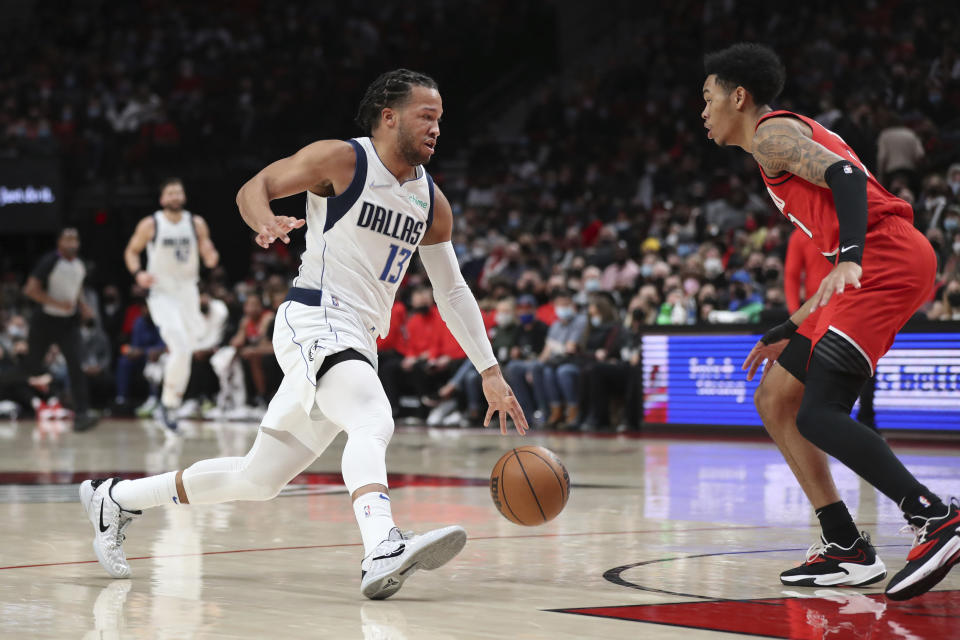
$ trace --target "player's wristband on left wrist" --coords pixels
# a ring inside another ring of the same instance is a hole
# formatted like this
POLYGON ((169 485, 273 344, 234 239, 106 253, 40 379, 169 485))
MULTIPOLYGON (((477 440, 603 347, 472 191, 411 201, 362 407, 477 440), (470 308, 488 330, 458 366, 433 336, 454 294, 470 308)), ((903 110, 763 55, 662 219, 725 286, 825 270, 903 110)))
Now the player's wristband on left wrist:
POLYGON ((788 318, 785 322, 767 331, 760 339, 763 344, 768 345, 792 337, 799 327, 792 320, 788 318))

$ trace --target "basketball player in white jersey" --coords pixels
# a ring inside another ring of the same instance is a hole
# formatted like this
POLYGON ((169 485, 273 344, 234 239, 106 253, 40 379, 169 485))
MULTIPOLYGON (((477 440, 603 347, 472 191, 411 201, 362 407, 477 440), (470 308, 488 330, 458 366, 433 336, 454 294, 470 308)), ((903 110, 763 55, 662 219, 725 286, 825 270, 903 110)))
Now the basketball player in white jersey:
POLYGON ((477 303, 462 277, 451 242, 452 216, 450 205, 423 167, 434 153, 443 105, 434 80, 422 74, 401 69, 381 75, 367 90, 359 110, 358 123, 371 134, 367 139, 320 141, 268 166, 241 188, 236 201, 244 221, 257 233, 256 242, 265 248, 278 239, 289 243, 289 232, 307 224, 306 248, 298 277, 277 314, 272 344, 285 376, 266 413, 253 447, 245 457, 205 460, 183 470, 129 482, 113 478, 82 483, 79 494, 95 530, 94 548, 102 565, 114 578, 131 575, 122 547, 126 526, 143 509, 166 504, 208 504, 236 500, 267 500, 277 495, 282 487, 312 463, 342 429, 348 436, 342 458, 342 476, 350 493, 364 546, 360 592, 371 599, 389 598, 416 569, 436 569, 454 557, 466 543, 466 533, 460 526, 451 526, 408 537, 393 523, 384 456, 393 431, 392 409, 376 374, 376 337, 387 335, 395 293, 413 254, 418 248, 444 320, 482 376, 483 388, 489 407, 484 424, 499 410, 501 432, 505 434, 508 415, 521 435, 529 428, 523 412, 502 375, 490 345, 477 303), (270 200, 306 192, 307 220, 272 215, 270 200))
POLYGON ((164 371, 160 409, 163 422, 172 433, 177 431, 175 415, 189 381, 192 355, 198 333, 204 325, 200 311, 198 283, 200 259, 210 269, 217 267, 219 255, 210 238, 209 228, 204 219, 185 210, 186 197, 182 182, 172 177, 161 185, 160 202, 162 209, 140 221, 125 250, 124 257, 126 265, 138 284, 149 291, 147 302, 152 317, 168 350, 164 371), (147 248, 147 268, 142 270, 141 253, 147 248))

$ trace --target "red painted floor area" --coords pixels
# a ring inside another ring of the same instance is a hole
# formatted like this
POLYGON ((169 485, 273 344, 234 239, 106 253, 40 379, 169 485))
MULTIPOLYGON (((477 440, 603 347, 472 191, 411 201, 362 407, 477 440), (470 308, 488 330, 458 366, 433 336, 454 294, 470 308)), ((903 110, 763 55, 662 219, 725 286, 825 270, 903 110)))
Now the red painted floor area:
POLYGON ((867 595, 830 590, 811 591, 811 597, 797 597, 744 601, 721 601, 669 604, 567 609, 561 612, 683 627, 747 634, 763 637, 795 640, 947 640, 960 638, 960 591, 931 592, 908 602, 891 602, 882 595, 867 595))

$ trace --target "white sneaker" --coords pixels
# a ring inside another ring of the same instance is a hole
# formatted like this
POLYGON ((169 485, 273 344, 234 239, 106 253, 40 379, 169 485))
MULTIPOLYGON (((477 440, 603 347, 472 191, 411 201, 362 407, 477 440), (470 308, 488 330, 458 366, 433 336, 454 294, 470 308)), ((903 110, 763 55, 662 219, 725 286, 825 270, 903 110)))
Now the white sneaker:
POLYGON ((144 418, 151 416, 159 403, 157 396, 150 396, 146 401, 135 409, 134 412, 137 417, 144 418))
POLYGON ((103 480, 87 480, 81 483, 79 490, 81 504, 94 528, 95 533, 93 548, 100 563, 112 578, 128 578, 131 574, 131 569, 122 547, 125 537, 125 530, 131 521, 143 512, 124 511, 113 499, 111 494, 112 486, 118 481, 117 477, 103 480))
POLYGON ((361 563, 362 576, 361 593, 369 599, 385 599, 396 593, 401 587, 404 581, 418 569, 432 570, 440 567, 456 556, 463 548, 467 539, 466 531, 461 526, 448 526, 419 535, 403 534, 395 526, 390 532, 388 538, 379 544, 361 563))
POLYGON ((188 419, 196 417, 200 414, 200 406, 198 400, 194 398, 190 398, 183 402, 180 408, 174 411, 173 411, 175 419, 188 419))

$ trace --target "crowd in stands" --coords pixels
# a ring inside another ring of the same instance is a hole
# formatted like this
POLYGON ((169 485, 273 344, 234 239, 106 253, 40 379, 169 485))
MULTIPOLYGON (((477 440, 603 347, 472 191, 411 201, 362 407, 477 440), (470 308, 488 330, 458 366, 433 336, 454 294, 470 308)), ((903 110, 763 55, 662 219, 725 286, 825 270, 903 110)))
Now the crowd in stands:
MULTIPOLYGON (((177 167, 190 187, 190 167, 231 156, 252 171, 319 135, 350 135, 353 105, 341 100, 398 60, 437 75, 449 111, 436 162, 430 168, 455 209, 455 243, 462 270, 481 304, 494 348, 526 413, 538 427, 638 429, 642 421, 639 338, 650 326, 738 322, 769 326, 784 319, 796 300, 812 293, 792 286, 784 265, 792 226, 769 201, 752 158, 741 152, 716 148, 700 129, 702 52, 736 40, 762 38, 777 47, 787 65, 788 85, 775 106, 810 115, 845 138, 882 185, 914 206, 916 226, 927 235, 939 258, 937 287, 921 314, 932 320, 960 320, 960 56, 954 34, 960 26, 960 4, 889 1, 864 4, 818 2, 747 12, 741 3, 696 2, 699 19, 690 19, 691 3, 622 3, 620 38, 629 55, 596 54, 586 70, 548 76, 533 88, 534 100, 519 127, 485 126, 471 132, 455 114, 476 87, 496 80, 496 64, 463 67, 471 53, 446 32, 467 18, 497 25, 491 43, 516 36, 501 15, 507 3, 466 3, 466 14, 388 3, 383 16, 332 7, 307 21, 308 2, 287 3, 273 15, 254 1, 216 21, 181 3, 148 5, 143 29, 125 28, 141 17, 127 5, 110 8, 109 29, 85 22, 83 11, 54 24, 61 46, 40 52, 22 41, 15 53, 37 57, 29 75, 15 71, 16 54, 0 62, 0 153, 28 153, 39 144, 56 144, 87 181, 155 166, 177 167), (459 152, 466 154, 465 170, 443 160, 459 152), (95 33, 94 45, 69 43, 95 33), (417 54, 404 56, 416 31, 417 54), (73 57, 76 47, 98 53, 73 57), (417 28, 420 19, 439 28, 417 28), (444 146, 456 138, 460 150, 444 146)), ((261 406, 280 379, 270 348, 272 317, 297 266, 294 247, 251 252, 249 271, 232 284, 222 270, 209 274, 204 288, 220 323, 200 352, 188 396, 228 411, 261 406)), ((442 424, 479 425, 485 412, 479 377, 440 320, 423 270, 414 261, 393 310, 391 335, 380 342, 380 375, 396 413, 442 424)), ((102 281, 105 273, 121 272, 118 258, 98 270, 96 317, 83 329, 91 347, 87 365, 99 403, 127 407, 151 395, 151 369, 164 350, 138 290, 121 295, 124 281, 102 281)), ((50 381, 4 378, 15 367, 29 323, 19 290, 24 273, 10 272, 0 284, 0 398, 29 399, 29 389, 62 378, 55 353, 50 355, 50 381)), ((237 218, 211 219, 213 238, 240 226, 237 218)), ((545 3, 519 3, 528 18, 545 13, 545 3)))

